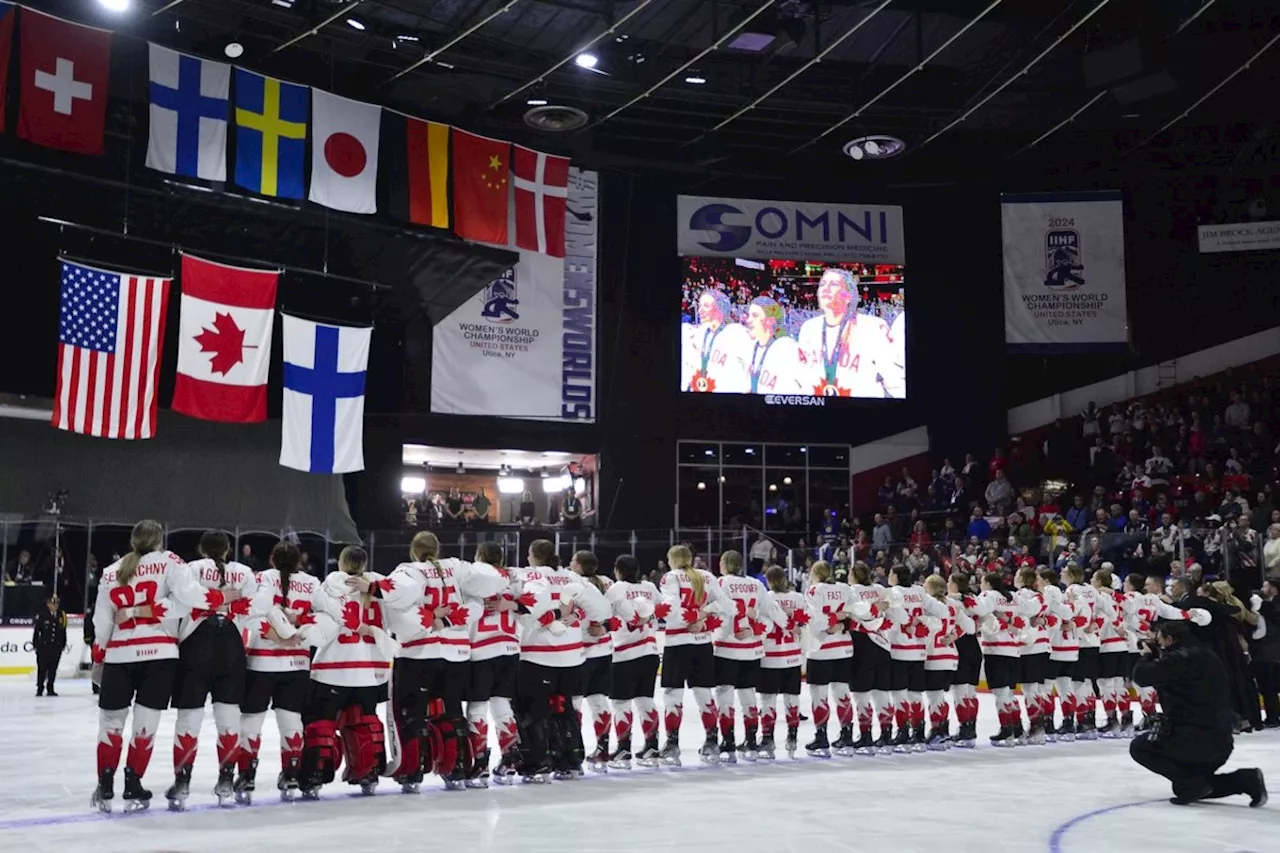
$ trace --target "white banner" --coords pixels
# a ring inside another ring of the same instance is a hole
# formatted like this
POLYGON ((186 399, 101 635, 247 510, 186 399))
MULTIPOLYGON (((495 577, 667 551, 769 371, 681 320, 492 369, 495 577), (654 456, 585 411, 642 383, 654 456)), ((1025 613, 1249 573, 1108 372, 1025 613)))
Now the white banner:
POLYGON ((905 263, 902 207, 776 201, 680 196, 678 200, 678 253, 687 256, 713 256, 767 260, 776 258, 895 264, 905 263))
POLYGON ((1002 219, 1006 338, 1009 349, 1030 352, 1061 352, 1122 347, 1128 342, 1122 200, 1119 191, 1088 193, 1002 195, 1002 219))
POLYGON ((1269 221, 1212 225, 1201 225, 1198 229, 1199 252, 1204 253, 1214 253, 1271 250, 1280 249, 1280 221, 1269 221))
POLYGON ((565 227, 567 248, 563 259, 521 250, 518 264, 485 287, 434 328, 430 410, 436 413, 590 422, 595 420, 595 347, 598 210, 598 174, 571 167, 565 227))

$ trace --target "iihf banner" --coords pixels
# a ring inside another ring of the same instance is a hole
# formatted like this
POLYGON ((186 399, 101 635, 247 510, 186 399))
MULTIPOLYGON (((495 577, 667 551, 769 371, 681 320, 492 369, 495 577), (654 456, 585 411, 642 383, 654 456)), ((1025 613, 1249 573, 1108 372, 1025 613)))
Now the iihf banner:
POLYGON ((1107 192, 1003 195, 1001 199, 1007 348, 1013 351, 1051 353, 1123 348, 1128 341, 1122 199, 1118 191, 1107 192))
POLYGON ((905 264, 902 207, 893 206, 856 205, 815 202, 791 202, 678 196, 678 254, 685 256, 722 257, 763 260, 790 258, 817 261, 853 261, 866 263, 905 264))
POLYGON ((565 258, 520 250, 520 262, 467 301, 434 328, 430 410, 436 413, 573 421, 595 421, 595 346, 598 204, 598 173, 571 167, 565 221, 565 258))

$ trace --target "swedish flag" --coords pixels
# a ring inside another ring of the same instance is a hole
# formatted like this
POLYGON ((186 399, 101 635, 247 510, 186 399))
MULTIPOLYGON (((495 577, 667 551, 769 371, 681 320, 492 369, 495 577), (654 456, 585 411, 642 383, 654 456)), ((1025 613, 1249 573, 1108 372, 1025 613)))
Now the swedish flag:
POLYGON ((236 161, 234 178, 237 185, 266 196, 299 199, 304 198, 304 162, 310 97, 309 88, 235 68, 236 161))

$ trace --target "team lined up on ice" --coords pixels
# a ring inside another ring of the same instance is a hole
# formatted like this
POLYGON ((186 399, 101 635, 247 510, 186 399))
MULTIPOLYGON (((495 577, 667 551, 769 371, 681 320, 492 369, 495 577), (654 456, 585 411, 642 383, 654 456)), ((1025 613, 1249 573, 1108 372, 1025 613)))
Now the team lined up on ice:
MULTIPOLYGON (((560 569, 552 542, 533 542, 526 567, 503 567, 500 547, 483 542, 473 562, 439 558, 434 534, 415 535, 409 560, 386 576, 366 571, 362 549, 344 549, 337 570, 322 581, 297 571, 298 548, 281 541, 261 574, 228 560, 229 544, 223 534, 205 534, 201 560, 189 565, 161 547, 162 528, 143 521, 134 529, 132 552, 102 573, 95 615, 95 659, 102 662, 96 808, 110 810, 130 705, 133 711, 123 797, 130 808, 144 808, 152 796, 142 785, 162 711, 172 701, 177 710, 171 807, 186 802, 205 703, 211 694, 218 737, 218 801, 252 801, 265 711, 273 706, 281 742, 280 795, 312 797, 343 768, 343 779, 370 794, 384 775, 412 792, 433 771, 451 788, 486 787, 491 776, 500 782, 577 778, 585 761, 595 770, 680 763, 679 732, 688 688, 706 731, 700 757, 706 762, 773 759, 781 696, 787 752, 796 752, 802 665, 806 670, 816 736, 805 748, 813 756, 973 746, 980 670, 995 693, 1002 722, 996 744, 1093 735, 1096 700, 1105 708, 1104 735, 1131 729, 1127 676, 1139 641, 1157 618, 1209 621, 1207 612, 1172 609, 1154 591, 1112 590, 1113 574, 1103 569, 1086 585, 1079 567, 1069 568, 1064 592, 1053 569, 1021 570, 1014 592, 990 574, 972 591, 967 576, 891 577, 889 587, 874 585, 865 566, 855 566, 853 584, 833 583, 828 564, 816 563, 804 594, 794 591, 779 568, 768 573, 768 588, 742 575, 741 554, 725 552, 721 578, 697 568, 684 545, 671 549, 661 589, 640 578, 634 557, 617 557, 612 583, 598 574, 596 556, 584 550, 560 569), (653 694, 661 653, 665 744, 653 694), (579 709, 586 706, 595 747, 586 757, 579 709), (488 725, 496 728, 500 759, 491 767, 488 725), (951 738, 948 690, 954 702, 959 735, 951 738), (1021 684, 1029 727, 1012 693, 1021 684), (827 741, 832 709, 838 721, 838 739, 827 741), (386 727, 375 713, 390 692, 386 727), (1056 725, 1055 690, 1064 716, 1056 725), (734 711, 743 716, 741 742, 734 711)), ((1154 711, 1155 696, 1147 690, 1140 699, 1146 714, 1154 711)))

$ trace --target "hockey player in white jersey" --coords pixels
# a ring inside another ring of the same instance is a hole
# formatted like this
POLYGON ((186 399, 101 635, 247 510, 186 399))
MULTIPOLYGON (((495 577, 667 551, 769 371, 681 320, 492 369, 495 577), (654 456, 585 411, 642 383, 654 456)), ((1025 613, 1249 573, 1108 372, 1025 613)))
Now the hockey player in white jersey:
POLYGON ((179 655, 178 640, 179 620, 193 609, 216 610, 235 601, 238 594, 235 590, 204 589, 182 559, 163 549, 164 530, 158 521, 138 521, 131 533, 131 552, 105 569, 100 577, 93 619, 95 642, 92 652, 95 664, 103 664, 99 698, 99 735, 97 745, 98 783, 90 804, 102 812, 110 812, 114 795, 114 778, 123 750, 123 730, 132 704, 133 724, 124 774, 123 798, 129 811, 148 808, 152 794, 140 784, 152 757, 154 739, 162 709, 170 702, 179 655))
POLYGON ((519 641, 516 600, 520 593, 520 581, 515 571, 504 567, 505 557, 503 548, 498 542, 478 543, 475 562, 491 565, 508 583, 500 593, 484 598, 482 615, 471 623, 471 674, 466 696, 466 709, 475 757, 473 774, 467 781, 467 787, 486 788, 490 777, 489 720, 491 716, 499 747, 500 763, 493 773, 500 782, 510 781, 512 768, 518 766, 518 729, 514 711, 519 667, 519 641))
POLYGON ((800 353, 806 369, 806 384, 812 389, 810 393, 822 396, 881 398, 892 396, 885 377, 896 375, 888 325, 877 316, 858 313, 857 281, 849 271, 834 267, 825 271, 818 284, 818 303, 822 313, 806 321, 801 327, 798 338, 800 353))
POLYGON ((624 554, 615 559, 614 573, 616 580, 605 595, 613 610, 612 627, 613 632, 610 694, 618 749, 610 756, 609 768, 629 770, 632 758, 632 742, 633 710, 639 716, 644 744, 637 759, 640 766, 653 767, 659 762, 659 721, 654 695, 659 662, 657 639, 658 620, 665 618, 672 609, 662 599, 657 587, 650 582, 641 580, 638 563, 632 555, 624 554))
POLYGON ((239 749, 241 711, 247 675, 247 665, 244 644, 236 618, 263 615, 266 611, 251 613, 258 584, 250 567, 228 560, 232 544, 225 533, 209 530, 202 535, 198 549, 203 558, 189 564, 194 579, 206 589, 235 590, 234 601, 217 608, 192 610, 181 622, 179 632, 179 662, 175 678, 172 705, 177 709, 173 753, 175 781, 165 794, 172 810, 183 810, 189 791, 206 701, 212 696, 217 742, 218 779, 214 791, 220 805, 231 801, 234 795, 234 779, 239 749))
POLYGON ((751 338, 742 324, 731 322, 729 298, 721 291, 713 288, 703 291, 698 300, 698 325, 684 325, 682 339, 682 374, 687 380, 684 390, 707 393, 746 393, 749 389, 744 361, 752 346, 751 338))
POLYGON ((752 302, 748 311, 746 327, 752 341, 746 366, 751 394, 809 395, 814 391, 804 383, 804 370, 797 343, 788 335, 783 323, 785 316, 783 308, 774 300, 768 297, 759 297, 752 302))
POLYGON ((802 632, 809 619, 804 596, 795 590, 782 567, 773 565, 766 572, 769 598, 786 619, 785 624, 775 622, 762 637, 764 656, 762 661, 758 688, 761 711, 761 740, 758 753, 761 759, 774 759, 776 754, 775 739, 778 695, 783 696, 786 732, 785 746, 789 757, 795 757, 800 719, 801 668, 803 663, 802 632))

